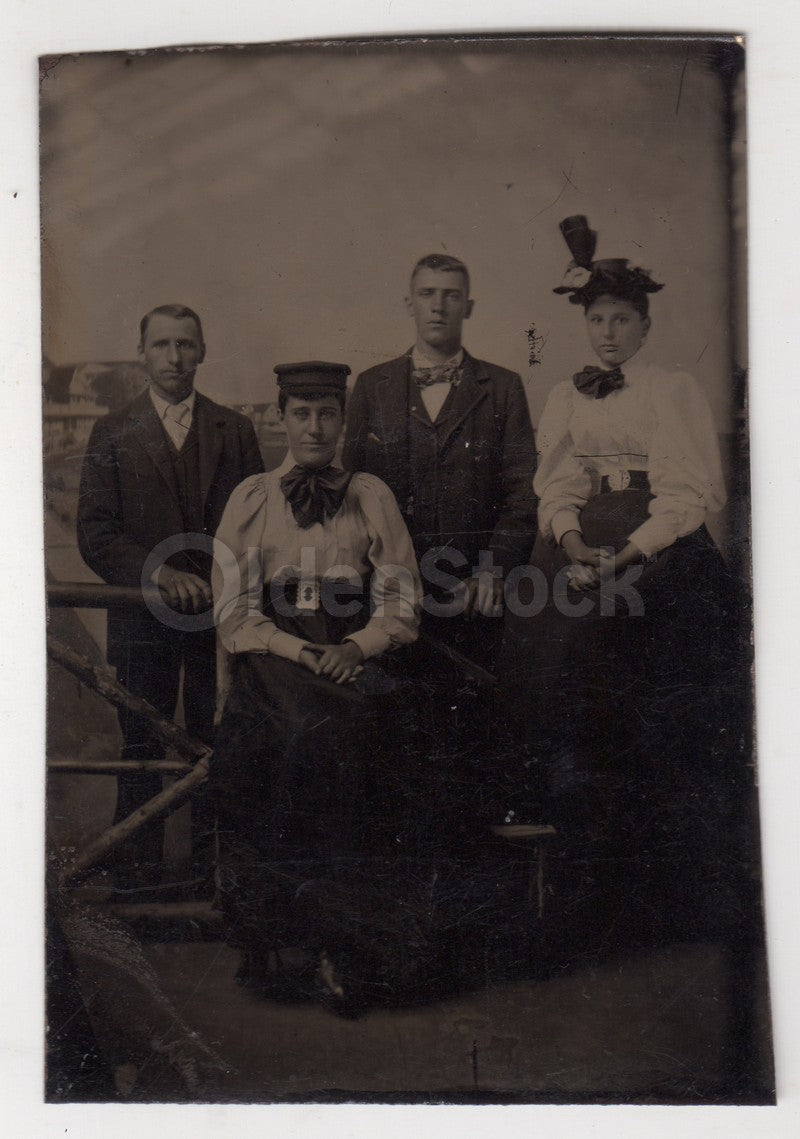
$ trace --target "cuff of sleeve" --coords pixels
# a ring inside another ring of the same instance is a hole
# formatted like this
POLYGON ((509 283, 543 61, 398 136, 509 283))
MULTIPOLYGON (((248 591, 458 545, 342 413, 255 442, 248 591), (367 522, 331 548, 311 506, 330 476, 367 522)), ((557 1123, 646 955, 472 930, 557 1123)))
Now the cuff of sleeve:
POLYGON ((560 545, 564 534, 571 530, 576 530, 582 533, 579 516, 579 512, 566 508, 562 508, 554 514, 551 524, 551 528, 556 544, 560 545))
POLYGON ((343 639, 351 641, 359 647, 365 660, 384 652, 390 647, 391 641, 388 635, 378 628, 367 625, 365 628, 347 636, 343 639))
POLYGON ((307 646, 308 642, 278 629, 270 638, 266 646, 269 653, 297 663, 302 650, 307 646))
POLYGON ((673 543, 675 535, 665 535, 655 519, 649 519, 628 536, 628 540, 638 548, 645 557, 651 557, 673 543))

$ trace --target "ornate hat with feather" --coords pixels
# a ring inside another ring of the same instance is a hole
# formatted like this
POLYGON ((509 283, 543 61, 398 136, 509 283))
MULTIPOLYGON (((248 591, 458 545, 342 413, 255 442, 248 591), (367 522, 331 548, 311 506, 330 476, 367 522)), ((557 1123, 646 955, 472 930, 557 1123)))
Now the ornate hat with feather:
POLYGON ((613 259, 593 260, 597 242, 597 233, 590 229, 587 218, 582 215, 574 215, 561 221, 560 228, 572 256, 571 261, 561 285, 553 290, 556 294, 568 294, 570 302, 587 308, 601 295, 609 295, 628 301, 646 312, 647 306, 647 294, 659 291, 664 286, 653 281, 647 270, 630 266, 627 259, 613 259))

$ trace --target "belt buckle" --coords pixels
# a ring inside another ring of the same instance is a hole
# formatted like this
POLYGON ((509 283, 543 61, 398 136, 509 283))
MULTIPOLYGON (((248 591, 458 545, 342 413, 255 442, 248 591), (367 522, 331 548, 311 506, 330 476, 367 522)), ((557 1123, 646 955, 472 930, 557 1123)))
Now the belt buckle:
POLYGON ((297 587, 297 594, 295 608, 301 611, 315 612, 319 609, 320 603, 320 588, 319 581, 306 579, 298 582, 297 587))
POLYGON ((631 476, 629 470, 625 469, 620 469, 614 471, 607 475, 607 480, 610 490, 617 491, 625 490, 630 486, 631 480, 631 476))

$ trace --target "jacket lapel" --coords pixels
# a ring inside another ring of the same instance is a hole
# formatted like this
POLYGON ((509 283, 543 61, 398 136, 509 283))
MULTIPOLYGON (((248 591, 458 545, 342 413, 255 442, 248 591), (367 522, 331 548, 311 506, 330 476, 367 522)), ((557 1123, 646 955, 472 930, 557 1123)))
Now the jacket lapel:
MULTIPOLYGON (((406 425, 409 412, 409 401, 410 353, 388 362, 384 367, 376 386, 376 396, 381 436, 387 446, 391 447, 398 443, 398 425, 406 425)), ((403 427, 403 437, 407 439, 407 427, 403 427)))
POLYGON ((410 444, 409 399, 410 355, 406 355, 383 364, 374 389, 375 409, 375 419, 380 467, 374 470, 391 488, 402 512, 406 513, 410 499, 410 444))
POLYGON ((211 402, 198 392, 196 396, 194 409, 198 439, 199 457, 199 469, 201 500, 204 507, 213 480, 222 450, 223 442, 224 421, 216 414, 211 402))
POLYGON ((489 375, 485 368, 465 352, 461 382, 452 394, 453 397, 449 409, 441 443, 442 452, 448 446, 454 435, 464 421, 472 412, 489 394, 489 375))
POLYGON ((128 418, 128 428, 131 436, 152 463, 165 482, 173 498, 177 500, 179 496, 178 487, 164 429, 155 410, 147 389, 132 403, 128 418))
POLYGON ((429 428, 432 426, 432 421, 419 389, 412 379, 413 361, 411 357, 413 349, 409 349, 406 358, 408 362, 404 374, 407 394, 404 404, 404 413, 429 428))

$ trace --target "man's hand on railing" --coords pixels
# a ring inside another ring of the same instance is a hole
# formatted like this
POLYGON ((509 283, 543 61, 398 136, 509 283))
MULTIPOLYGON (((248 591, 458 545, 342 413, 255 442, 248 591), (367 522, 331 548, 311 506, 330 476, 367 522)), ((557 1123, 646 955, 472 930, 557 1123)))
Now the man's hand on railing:
POLYGON ((184 612, 199 612, 208 608, 212 603, 212 593, 210 584, 194 574, 177 570, 164 564, 153 576, 152 580, 160 589, 169 605, 184 612))

